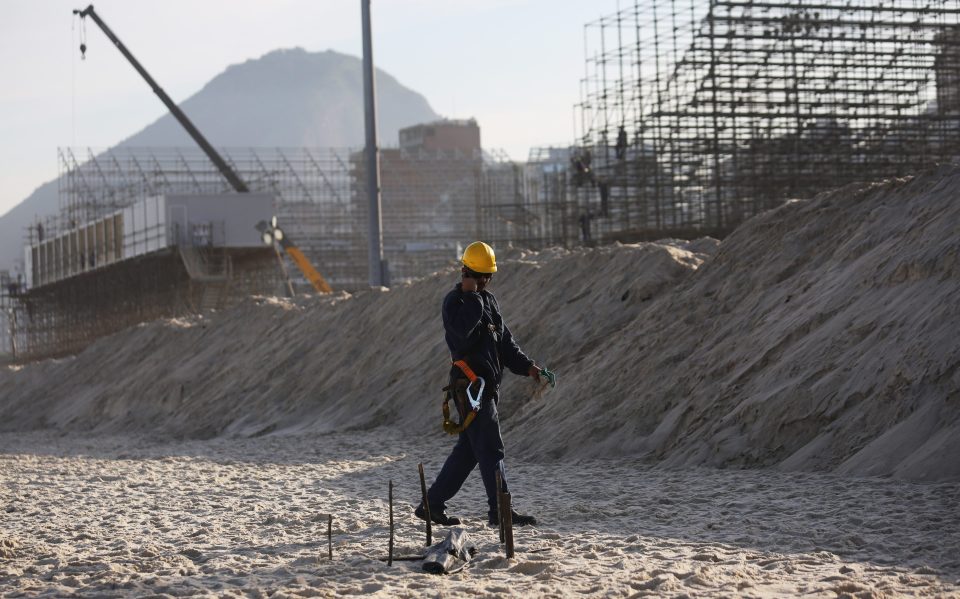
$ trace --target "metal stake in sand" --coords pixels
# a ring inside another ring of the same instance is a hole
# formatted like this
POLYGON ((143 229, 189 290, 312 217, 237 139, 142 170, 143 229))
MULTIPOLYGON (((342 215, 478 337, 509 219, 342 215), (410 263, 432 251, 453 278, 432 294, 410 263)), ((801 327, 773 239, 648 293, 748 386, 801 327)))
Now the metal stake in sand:
POLYGON ((394 526, 393 503, 393 483, 391 479, 389 482, 389 539, 388 560, 388 566, 392 566, 394 545, 394 526))
POLYGON ((419 463, 418 467, 422 496, 422 504, 424 508, 426 516, 426 546, 432 546, 432 537, 431 518, 430 507, 427 498, 427 492, 423 464, 419 463))
POLYGON ((499 539, 502 544, 505 540, 504 527, 503 504, 502 475, 499 469, 495 472, 497 500, 497 514, 499 533, 499 539))
POLYGON ((332 514, 328 514, 328 531, 327 529, 328 537, 328 559, 332 562, 332 514))
POLYGON ((511 499, 511 494, 508 492, 503 492, 503 512, 501 520, 506 544, 506 558, 514 558, 514 544, 511 499))

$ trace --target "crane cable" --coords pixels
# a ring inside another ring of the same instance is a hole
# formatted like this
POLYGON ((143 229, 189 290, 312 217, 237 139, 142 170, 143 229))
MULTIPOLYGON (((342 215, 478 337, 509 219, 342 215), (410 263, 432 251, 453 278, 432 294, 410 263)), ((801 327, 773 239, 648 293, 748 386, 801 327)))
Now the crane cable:
MULTIPOLYGON (((76 146, 76 120, 77 74, 75 54, 71 61, 71 148, 76 146)), ((79 33, 77 32, 76 19, 71 19, 71 48, 75 48, 78 36, 80 41, 81 60, 85 60, 86 42, 86 20, 82 17, 79 19, 80 23, 79 33)))
POLYGON ((87 36, 86 35, 86 19, 82 16, 80 16, 80 22, 81 26, 80 35, 80 43, 81 59, 85 61, 85 53, 87 48, 86 43, 87 36))
POLYGON ((76 143, 76 59, 72 49, 75 45, 77 36, 76 31, 76 20, 71 18, 71 147, 75 147, 76 143))

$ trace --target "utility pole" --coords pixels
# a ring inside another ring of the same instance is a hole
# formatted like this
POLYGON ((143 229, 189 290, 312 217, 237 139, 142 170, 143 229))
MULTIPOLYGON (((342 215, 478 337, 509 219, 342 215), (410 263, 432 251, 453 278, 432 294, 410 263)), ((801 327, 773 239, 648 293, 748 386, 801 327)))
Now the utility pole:
POLYGON ((373 65, 370 6, 370 0, 361 0, 363 40, 363 74, 365 117, 365 151, 367 175, 367 187, 369 199, 369 281, 371 286, 387 286, 383 253, 381 222, 380 163, 377 135, 374 70, 373 65))

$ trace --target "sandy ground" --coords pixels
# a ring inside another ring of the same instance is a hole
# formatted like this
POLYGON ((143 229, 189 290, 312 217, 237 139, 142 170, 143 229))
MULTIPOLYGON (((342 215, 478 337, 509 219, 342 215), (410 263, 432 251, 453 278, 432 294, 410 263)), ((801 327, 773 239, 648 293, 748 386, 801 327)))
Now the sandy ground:
POLYGON ((0 593, 4 596, 176 596, 200 594, 253 597, 327 596, 360 593, 394 597, 500 594, 531 596, 758 596, 799 595, 823 597, 960 596, 960 486, 765 470, 653 469, 630 460, 596 460, 547 464, 509 461, 516 502, 542 520, 541 526, 517 530, 517 557, 505 559, 495 529, 486 525, 480 476, 474 473, 450 510, 467 518, 467 530, 480 551, 465 572, 445 577, 424 574, 416 561, 386 566, 388 479, 396 483, 397 554, 421 553, 425 530, 410 512, 420 490, 415 467, 422 460, 430 478, 437 473, 450 441, 440 436, 414 441, 379 429, 360 433, 176 442, 145 437, 63 435, 51 432, 0 434, 0 593), (326 513, 334 513, 332 562, 327 559, 326 513))

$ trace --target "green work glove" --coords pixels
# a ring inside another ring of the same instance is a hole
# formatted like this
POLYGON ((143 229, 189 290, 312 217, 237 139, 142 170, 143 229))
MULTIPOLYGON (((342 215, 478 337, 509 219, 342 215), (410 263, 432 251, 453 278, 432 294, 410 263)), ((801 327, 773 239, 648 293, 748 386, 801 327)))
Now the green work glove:
POLYGON ((555 373, 545 368, 540 369, 540 375, 545 378, 546 378, 552 389, 556 387, 557 377, 555 373))

